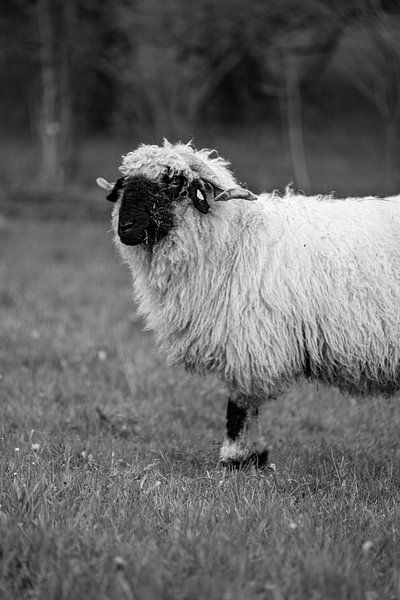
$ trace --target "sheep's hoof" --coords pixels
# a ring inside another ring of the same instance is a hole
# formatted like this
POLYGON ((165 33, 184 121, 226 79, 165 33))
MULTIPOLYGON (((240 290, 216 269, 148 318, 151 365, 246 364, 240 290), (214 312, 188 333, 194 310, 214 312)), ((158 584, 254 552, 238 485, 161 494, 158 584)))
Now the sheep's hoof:
POLYGON ((246 469, 250 467, 255 467, 261 469, 268 467, 268 457, 269 455, 268 450, 266 450, 257 453, 253 453, 242 459, 237 458, 235 459, 221 460, 221 464, 226 468, 232 470, 242 469, 246 469))

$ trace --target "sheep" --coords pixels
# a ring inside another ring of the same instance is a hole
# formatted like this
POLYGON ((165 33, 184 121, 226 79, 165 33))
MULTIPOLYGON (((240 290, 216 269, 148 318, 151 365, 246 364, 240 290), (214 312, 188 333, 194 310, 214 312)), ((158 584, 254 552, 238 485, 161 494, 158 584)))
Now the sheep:
POLYGON ((217 374, 228 388, 226 436, 219 451, 223 465, 268 464, 268 449, 259 425, 259 409, 266 400, 276 399, 301 376, 331 384, 352 395, 395 392, 400 386, 400 196, 335 199, 333 195, 305 196, 288 189, 281 195, 276 192, 255 195, 238 184, 226 161, 207 150, 197 150, 190 144, 172 144, 165 140, 163 146, 143 145, 124 156, 120 169, 122 176, 115 185, 99 177, 98 184, 110 192, 108 199, 115 202, 112 218, 116 246, 132 273, 135 297, 140 311, 171 363, 179 362, 192 372, 217 374))

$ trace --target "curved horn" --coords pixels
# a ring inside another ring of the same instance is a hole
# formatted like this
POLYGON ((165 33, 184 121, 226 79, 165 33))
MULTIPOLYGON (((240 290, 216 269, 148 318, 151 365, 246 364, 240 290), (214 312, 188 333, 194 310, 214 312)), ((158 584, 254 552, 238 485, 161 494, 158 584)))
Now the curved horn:
POLYGON ((239 187, 233 188, 224 191, 214 198, 215 201, 227 201, 233 199, 244 199, 250 201, 257 200, 258 196, 251 192, 250 190, 239 187))
POLYGON ((210 167, 201 159, 195 156, 188 156, 187 159, 188 165, 199 174, 202 179, 204 179, 216 187, 221 189, 221 183, 216 175, 210 167))

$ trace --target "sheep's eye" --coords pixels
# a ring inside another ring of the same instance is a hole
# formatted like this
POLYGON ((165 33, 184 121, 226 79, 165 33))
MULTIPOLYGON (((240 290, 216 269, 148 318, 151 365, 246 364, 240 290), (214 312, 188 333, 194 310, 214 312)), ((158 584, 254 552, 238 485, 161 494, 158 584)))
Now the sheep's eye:
POLYGON ((174 188, 176 188, 181 187, 182 183, 182 177, 178 175, 172 175, 169 179, 168 185, 174 188))
POLYGON ((177 189, 183 186, 183 178, 181 175, 164 173, 161 179, 162 183, 174 189, 177 189))
POLYGON ((174 176, 171 180, 170 185, 175 188, 181 187, 182 183, 181 177, 177 176, 174 176))

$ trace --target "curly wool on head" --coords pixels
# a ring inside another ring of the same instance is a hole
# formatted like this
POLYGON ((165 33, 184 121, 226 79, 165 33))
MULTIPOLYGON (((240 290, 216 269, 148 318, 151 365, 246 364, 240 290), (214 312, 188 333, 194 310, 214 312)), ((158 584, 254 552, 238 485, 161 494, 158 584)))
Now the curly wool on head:
POLYGON ((145 175, 152 179, 157 179, 159 176, 168 171, 181 174, 187 178, 189 183, 199 176, 189 165, 193 158, 198 158, 206 164, 217 173, 222 189, 234 187, 237 183, 229 170, 229 162, 217 156, 214 157, 210 156, 216 151, 204 149, 197 152, 190 142, 186 144, 182 143, 172 144, 165 139, 162 146, 141 144, 135 151, 128 153, 122 157, 122 164, 118 170, 125 176, 132 176, 138 174, 145 175))
MULTIPOLYGON (((261 194, 255 202, 245 202, 247 192, 238 186, 225 161, 210 157, 209 151, 197 151, 190 145, 165 143, 161 146, 142 146, 125 156, 120 170, 127 178, 141 174, 155 181, 166 170, 181 173, 189 182, 199 176, 190 166, 190 157, 200 159, 211 171, 222 193, 207 198, 210 208, 207 214, 200 214, 188 197, 172 203, 173 225, 165 236, 148 251, 144 246, 127 247, 116 234, 116 245, 132 272, 136 300, 149 328, 154 330, 158 342, 171 362, 180 362, 198 373, 216 373, 228 386, 235 409, 243 411, 243 427, 234 440, 226 438, 220 455, 225 462, 247 459, 266 451, 262 436, 253 433, 257 408, 267 398, 276 398, 300 375, 330 383, 351 394, 392 393, 400 388, 400 195, 382 199, 373 197, 336 199, 332 196, 304 196, 289 189, 281 196, 275 193, 261 194)), ((119 206, 114 211, 114 228, 117 232, 119 206)))

